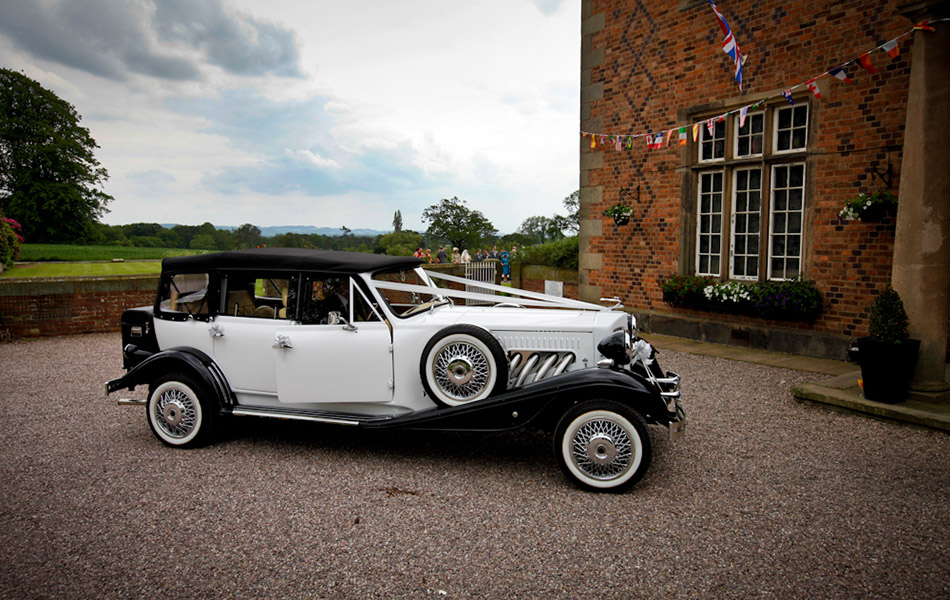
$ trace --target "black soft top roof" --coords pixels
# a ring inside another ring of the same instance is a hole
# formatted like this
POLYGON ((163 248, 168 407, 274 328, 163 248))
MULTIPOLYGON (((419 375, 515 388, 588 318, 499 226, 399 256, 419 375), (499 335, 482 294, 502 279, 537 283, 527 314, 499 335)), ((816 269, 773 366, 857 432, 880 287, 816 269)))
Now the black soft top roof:
POLYGON ((216 269, 264 269, 342 273, 372 272, 391 269, 412 268, 422 264, 422 259, 411 257, 381 255, 355 252, 290 248, 258 248, 245 250, 165 258, 162 262, 163 271, 196 271, 216 269))

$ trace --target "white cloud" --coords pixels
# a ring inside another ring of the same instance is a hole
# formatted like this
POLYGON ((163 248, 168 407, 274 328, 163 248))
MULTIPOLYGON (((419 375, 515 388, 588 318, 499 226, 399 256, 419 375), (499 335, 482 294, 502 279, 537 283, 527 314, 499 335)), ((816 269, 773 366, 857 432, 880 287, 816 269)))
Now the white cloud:
POLYGON ((298 161, 313 165, 321 169, 331 169, 338 170, 342 167, 334 160, 325 158, 308 150, 301 150, 293 151, 289 149, 285 149, 285 153, 289 156, 298 161))
POLYGON ((483 0, 474 4, 424 0, 406 3, 372 0, 332 4, 291 0, 201 0, 75 0, 74 6, 98 7, 108 28, 82 19, 73 24, 65 19, 67 0, 51 0, 29 4, 1 3, 0 20, 11 14, 28 27, 23 33, 0 24, 0 63, 22 70, 73 103, 101 147, 96 155, 112 176, 105 189, 116 198, 105 220, 111 223, 139 221, 277 225, 291 221, 322 226, 339 211, 346 211, 348 227, 390 228, 393 210, 401 210, 407 228, 421 229, 420 212, 444 197, 459 196, 484 213, 503 232, 512 231, 528 216, 561 212, 561 199, 577 188, 579 92, 580 0, 483 0))

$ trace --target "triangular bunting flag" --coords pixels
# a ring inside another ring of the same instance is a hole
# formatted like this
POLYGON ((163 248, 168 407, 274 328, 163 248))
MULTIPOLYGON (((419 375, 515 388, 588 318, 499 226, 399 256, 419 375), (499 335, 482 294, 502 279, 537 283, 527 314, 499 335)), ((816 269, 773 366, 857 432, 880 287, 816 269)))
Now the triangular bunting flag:
POLYGON ((914 25, 913 30, 918 30, 930 32, 934 32, 936 30, 928 24, 930 22, 923 22, 914 25))
POLYGON ((830 70, 829 73, 831 75, 846 83, 852 83, 852 79, 848 77, 847 73, 843 69, 842 67, 837 67, 830 70))
POLYGON ((782 94, 790 104, 794 105, 794 103, 790 89, 789 89, 782 91, 782 94))
POLYGON ((745 106, 740 109, 740 118, 739 125, 740 129, 744 127, 749 107, 745 106))
POLYGON ((873 66, 870 61, 869 53, 864 53, 857 58, 862 67, 870 73, 875 75, 879 70, 873 66))
POLYGON ((816 79, 812 79, 805 83, 810 91, 814 94, 816 98, 821 98, 820 91, 816 79))
POLYGON ((682 126, 679 130, 679 145, 682 146, 686 145, 687 141, 687 128, 682 126))
POLYGON ((699 133, 702 124, 697 122, 698 123, 694 123, 692 130, 693 141, 694 143, 698 141, 699 133))
POLYGON ((897 40, 895 39, 887 42, 882 47, 891 58, 894 59, 898 56, 900 51, 897 40))

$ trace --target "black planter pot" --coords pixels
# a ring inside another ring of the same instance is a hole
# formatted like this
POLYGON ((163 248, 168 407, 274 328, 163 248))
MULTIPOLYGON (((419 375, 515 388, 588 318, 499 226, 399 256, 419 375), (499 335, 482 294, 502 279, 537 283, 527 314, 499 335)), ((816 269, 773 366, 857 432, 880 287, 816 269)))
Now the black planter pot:
POLYGON ((629 216, 625 215, 621 215, 619 216, 615 216, 613 220, 614 220, 615 225, 619 226, 623 226, 629 223, 629 216))
POLYGON ((863 382, 864 398, 885 403, 895 403, 903 401, 907 398, 907 394, 920 347, 920 340, 910 339, 902 343, 892 343, 876 341, 870 338, 858 338, 857 343, 857 362, 860 364, 863 382))

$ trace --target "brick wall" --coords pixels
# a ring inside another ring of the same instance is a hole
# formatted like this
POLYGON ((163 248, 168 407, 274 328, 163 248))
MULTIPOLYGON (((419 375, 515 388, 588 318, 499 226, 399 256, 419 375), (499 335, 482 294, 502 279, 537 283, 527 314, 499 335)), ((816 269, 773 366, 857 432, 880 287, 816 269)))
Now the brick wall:
POLYGON ((534 265, 525 265, 521 263, 512 263, 512 287, 538 293, 545 293, 545 281, 560 281, 563 285, 563 298, 578 299, 578 272, 574 270, 534 265))
MULTIPOLYGON (((708 3, 683 0, 584 0, 582 12, 582 83, 581 130, 620 134, 658 131, 688 124, 687 109, 723 110, 748 104, 819 74, 908 30, 911 24, 897 13, 898 1, 856 0, 829 3, 822 0, 773 1, 734 0, 720 7, 748 58, 744 68, 744 95, 738 95, 729 60, 721 48, 722 35, 708 3)), ((822 99, 806 98, 811 107, 807 168, 804 276, 815 281, 827 300, 824 313, 814 324, 772 323, 752 317, 725 317, 740 325, 775 326, 845 337, 866 334, 866 310, 880 286, 890 280, 895 225, 890 219, 874 224, 841 222, 836 215, 846 200, 861 191, 874 191, 882 182, 871 171, 890 172, 892 192, 898 192, 912 39, 906 37, 896 61, 877 51, 871 57, 880 72, 873 76, 854 64, 847 69, 854 82, 851 86, 832 78, 820 80, 822 99)), ((603 296, 619 296, 627 308, 693 317, 722 316, 675 309, 663 302, 660 282, 670 274, 692 272, 688 210, 696 204, 689 155, 694 151, 691 136, 688 146, 648 150, 641 137, 630 151, 589 147, 589 139, 581 139, 581 297, 590 301, 603 296), (618 200, 621 186, 628 187, 627 201, 635 207, 630 225, 618 227, 600 213, 618 200)))
POLYGON ((128 308, 150 305, 154 302, 158 281, 158 275, 137 276, 6 279, 0 280, 0 332, 17 337, 29 337, 119 331, 122 311, 128 308))

